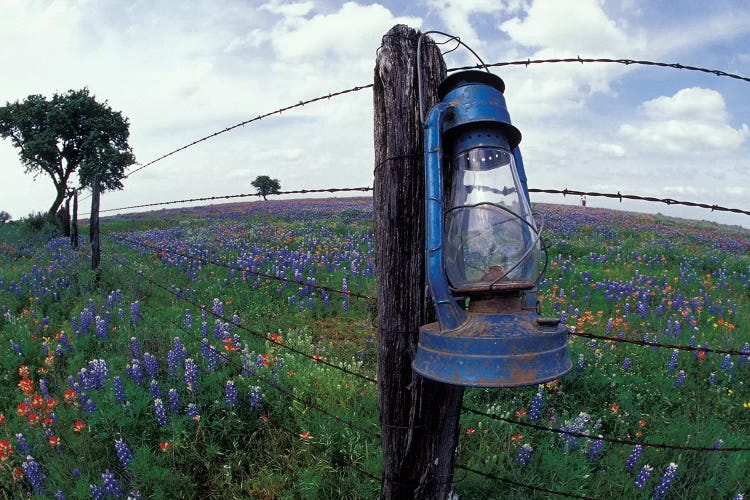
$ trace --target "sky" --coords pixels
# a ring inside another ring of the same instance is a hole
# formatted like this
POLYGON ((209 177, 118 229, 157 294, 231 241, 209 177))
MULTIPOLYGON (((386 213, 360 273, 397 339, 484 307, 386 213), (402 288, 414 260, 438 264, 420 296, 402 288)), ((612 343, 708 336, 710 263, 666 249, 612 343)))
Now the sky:
MULTIPOLYGON (((142 164, 210 133, 273 110, 333 92, 372 83, 377 50, 383 35, 397 23, 424 31, 437 30, 459 36, 488 63, 535 58, 628 58, 700 66, 750 77, 750 6, 745 0, 664 2, 653 0, 394 0, 376 2, 209 0, 162 1, 84 0, 0 0, 0 106, 38 93, 47 96, 83 87, 129 119, 132 151, 142 164)), ((492 68, 506 82, 506 99, 513 122, 524 134, 521 145, 529 187, 624 193, 692 201, 750 210, 750 82, 683 70, 630 65, 575 63, 492 68)), ((126 178, 124 190, 103 194, 102 209, 196 197, 254 192, 250 184, 259 174, 279 179, 283 190, 373 186, 372 90, 368 89, 299 108, 240 127, 164 159, 126 178)), ((50 178, 27 175, 10 140, 0 140, 0 208, 17 218, 50 208, 55 192, 50 178)), ((588 205, 750 226, 750 216, 654 203, 588 198, 588 205)), ((457 50, 445 55, 448 68, 477 63, 467 50, 457 50)), ((532 194, 532 202, 579 203, 578 198, 532 194)))

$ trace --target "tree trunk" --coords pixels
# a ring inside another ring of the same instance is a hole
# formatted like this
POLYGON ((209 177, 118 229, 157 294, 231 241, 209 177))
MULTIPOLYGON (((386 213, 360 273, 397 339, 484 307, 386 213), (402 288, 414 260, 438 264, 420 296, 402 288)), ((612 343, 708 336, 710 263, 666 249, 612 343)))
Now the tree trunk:
POLYGON ((64 237, 70 237, 70 198, 66 198, 65 204, 61 206, 57 213, 57 219, 64 237))
POLYGON ((79 241, 78 240, 78 225, 77 221, 78 217, 78 190, 75 190, 73 196, 73 211, 71 229, 71 246, 74 248, 78 248, 79 241))
MULTIPOLYGON (((423 134, 419 113, 416 65, 418 32, 404 25, 396 25, 385 36, 377 57, 374 80, 374 115, 375 169, 374 200, 378 290, 379 333, 378 346, 378 387, 383 456, 381 499, 446 499, 452 489, 454 455, 459 433, 458 423, 464 388, 435 382, 416 375, 411 368, 417 345, 419 326, 429 323, 434 313, 426 295, 424 241, 425 222, 424 197, 423 134)), ((447 72, 438 47, 427 38, 422 48, 425 111, 437 101, 437 85, 447 72)))
POLYGON ((92 187, 92 198, 90 218, 90 241, 92 253, 92 269, 95 273, 95 278, 98 283, 100 276, 100 265, 101 259, 99 235, 99 216, 100 194, 100 180, 98 174, 94 179, 92 187))
POLYGON ((66 186, 64 183, 60 184, 54 181, 57 192, 56 197, 50 209, 49 208, 48 216, 52 219, 54 219, 63 202, 65 198, 66 190, 66 186))

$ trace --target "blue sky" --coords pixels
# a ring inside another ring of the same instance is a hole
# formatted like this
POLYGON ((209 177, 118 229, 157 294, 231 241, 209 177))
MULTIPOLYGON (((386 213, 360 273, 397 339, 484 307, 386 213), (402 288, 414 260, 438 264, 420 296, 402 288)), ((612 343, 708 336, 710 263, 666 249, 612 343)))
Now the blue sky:
MULTIPOLYGON (((214 0, 175 2, 63 0, 2 0, 0 67, 0 102, 14 101, 35 93, 47 94, 85 87, 130 118, 133 152, 144 163, 206 134, 263 113, 330 92, 372 82, 375 53, 382 35, 394 24, 403 23, 422 30, 441 30, 460 36, 488 62, 553 57, 602 57, 644 59, 707 67, 750 76, 750 6, 746 1, 696 2, 565 0, 440 0, 367 2, 214 0)), ((609 191, 679 199, 750 209, 750 83, 685 71, 634 66, 566 64, 492 69, 507 82, 506 98, 514 121, 524 134, 522 145, 530 187, 609 191)), ((163 160, 127 179, 124 191, 104 195, 102 209, 192 197, 251 192, 250 181, 264 173, 280 179, 283 189, 346 187, 373 185, 372 92, 367 90, 295 110, 238 129, 163 160)), ((11 144, 0 142, 0 208, 17 217, 49 207, 54 196, 50 179, 26 176, 11 144)), ((589 204, 750 226, 750 216, 646 203, 621 203, 591 198, 589 204)), ((465 50, 446 55, 448 67, 474 63, 465 50)), ((578 201, 552 195, 535 197, 533 201, 568 203, 578 201)))

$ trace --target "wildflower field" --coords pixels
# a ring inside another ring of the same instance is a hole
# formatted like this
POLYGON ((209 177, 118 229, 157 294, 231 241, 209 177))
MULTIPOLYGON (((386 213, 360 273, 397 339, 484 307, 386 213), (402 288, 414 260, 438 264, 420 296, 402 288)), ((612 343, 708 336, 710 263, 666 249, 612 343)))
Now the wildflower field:
MULTIPOLYGON (((0 226, 0 497, 15 498, 377 498, 379 487, 380 448, 375 378, 377 322, 374 243, 371 199, 277 201, 157 211, 102 219, 102 272, 98 282, 91 271, 86 240, 74 251, 67 240, 14 223, 0 226)), ((738 228, 592 208, 540 205, 535 208, 545 215, 549 262, 539 290, 544 315, 559 317, 569 326, 573 371, 561 379, 537 387, 466 390, 454 488, 460 498, 553 498, 555 492, 598 498, 698 498, 739 499, 750 492, 750 232, 738 228)))

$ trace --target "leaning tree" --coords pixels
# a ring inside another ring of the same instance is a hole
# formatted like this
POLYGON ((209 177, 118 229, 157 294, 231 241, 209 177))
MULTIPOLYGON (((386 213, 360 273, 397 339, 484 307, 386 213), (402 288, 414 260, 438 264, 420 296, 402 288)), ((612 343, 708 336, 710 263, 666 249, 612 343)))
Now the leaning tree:
POLYGON ((71 90, 63 94, 56 94, 49 100, 41 95, 30 95, 25 100, 7 104, 0 108, 0 137, 9 138, 17 150, 27 173, 32 173, 35 179, 44 173, 51 178, 56 190, 56 195, 48 215, 54 216, 66 197, 68 184, 73 173, 78 172, 81 187, 90 187, 97 176, 103 189, 121 189, 125 168, 135 162, 129 142, 129 122, 120 112, 112 110, 106 101, 98 103, 85 87, 81 90, 71 90))
POLYGON ((280 183, 278 179, 273 179, 266 175, 260 175, 262 176, 257 176, 255 180, 251 182, 251 185, 257 189, 257 194, 263 197, 264 201, 267 199, 267 195, 272 194, 277 194, 280 189, 280 183))

